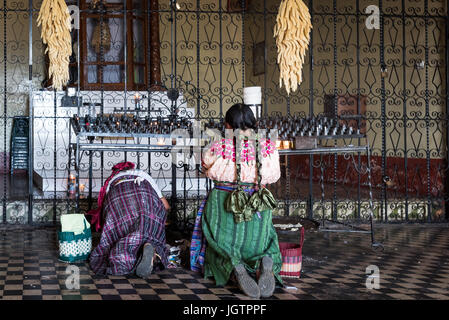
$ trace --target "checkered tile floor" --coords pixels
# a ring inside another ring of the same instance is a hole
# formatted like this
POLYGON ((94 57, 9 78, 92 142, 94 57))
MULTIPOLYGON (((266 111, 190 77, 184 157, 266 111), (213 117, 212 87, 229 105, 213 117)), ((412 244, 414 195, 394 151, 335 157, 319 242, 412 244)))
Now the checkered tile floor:
MULTIPOLYGON (((385 248, 384 252, 373 252, 370 247, 370 234, 307 232, 303 255, 303 272, 300 279, 286 279, 286 285, 297 289, 277 288, 272 299, 278 300, 305 299, 449 299, 449 227, 445 225, 378 225, 376 229, 376 239, 384 244, 385 248), (370 265, 377 265, 380 271, 380 289, 366 289, 366 268, 370 265)), ((77 299, 86 300, 159 300, 163 299, 176 300, 224 300, 250 299, 233 286, 217 287, 213 282, 185 269, 168 269, 152 275, 150 279, 144 280, 134 276, 96 276, 91 272, 86 264, 76 264, 80 269, 80 290, 69 290, 66 286, 66 264, 58 260, 57 237, 55 229, 12 229, 4 227, 0 232, 0 300, 27 300, 40 299, 63 300, 77 299)), ((299 235, 295 233, 279 231, 279 239, 295 241, 299 235)))

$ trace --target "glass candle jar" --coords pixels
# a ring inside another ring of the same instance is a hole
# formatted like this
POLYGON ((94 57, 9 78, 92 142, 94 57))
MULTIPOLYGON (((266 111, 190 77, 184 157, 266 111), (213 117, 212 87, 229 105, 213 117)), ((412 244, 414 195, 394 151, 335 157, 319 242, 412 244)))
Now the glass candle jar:
POLYGON ((282 147, 281 140, 277 140, 276 143, 276 148, 278 149, 282 149, 282 147))

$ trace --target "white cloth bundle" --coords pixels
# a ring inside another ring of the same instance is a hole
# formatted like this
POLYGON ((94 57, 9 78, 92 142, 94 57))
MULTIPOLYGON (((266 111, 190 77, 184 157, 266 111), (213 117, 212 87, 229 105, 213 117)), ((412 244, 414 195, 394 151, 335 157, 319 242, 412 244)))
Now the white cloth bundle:
POLYGON ((61 221, 61 232, 72 232, 76 235, 83 233, 84 229, 90 227, 89 223, 86 219, 84 214, 63 214, 60 219, 61 221))
POLYGON ((125 176, 134 176, 137 178, 133 179, 134 183, 138 183, 138 186, 144 180, 148 181, 156 192, 159 198, 163 197, 162 193, 160 189, 156 183, 150 175, 144 171, 136 169, 132 169, 134 170, 128 170, 122 171, 113 177, 109 183, 106 190, 106 194, 107 194, 113 182, 114 181, 119 178, 125 176))

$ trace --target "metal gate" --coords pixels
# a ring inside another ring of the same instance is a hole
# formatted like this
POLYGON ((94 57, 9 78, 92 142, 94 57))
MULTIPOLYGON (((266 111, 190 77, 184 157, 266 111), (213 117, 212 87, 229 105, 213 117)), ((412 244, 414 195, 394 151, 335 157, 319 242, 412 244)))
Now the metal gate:
MULTIPOLYGON (((313 31, 304 69, 304 80, 298 90, 289 96, 279 86, 273 29, 280 0, 249 1, 201 0, 110 0, 102 10, 89 8, 90 0, 69 1, 76 27, 72 33, 74 54, 71 59, 71 86, 96 113, 108 112, 114 108, 135 107, 137 94, 139 103, 150 108, 155 101, 167 102, 169 89, 176 88, 182 94, 179 101, 186 113, 178 115, 203 120, 222 119, 228 107, 242 100, 242 87, 260 85, 263 89, 263 115, 284 117, 347 113, 354 117, 353 125, 366 132, 371 147, 375 216, 378 221, 441 221, 449 218, 446 205, 447 198, 448 84, 448 5, 446 1, 378 0, 305 0, 312 15, 313 31), (96 32, 100 37, 96 44, 92 40, 96 32), (102 37, 109 32, 110 40, 102 37)), ((1 117, 1 223, 6 224, 54 223, 64 213, 75 210, 76 199, 68 192, 71 173, 69 145, 74 138, 68 120, 75 114, 89 112, 89 106, 71 108, 60 104, 65 93, 52 91, 46 77, 47 62, 36 21, 42 1, 4 0, 0 3, 1 93, 0 113, 1 117), (14 119, 24 115, 29 122, 28 171, 10 173, 14 119)), ((173 203, 179 219, 190 222, 210 186, 198 165, 172 164, 169 155, 110 151, 85 154, 79 180, 86 187, 81 200, 82 211, 95 206, 95 196, 115 163, 125 159, 138 163, 139 167, 150 172, 173 203)), ((353 162, 363 167, 367 158, 360 154, 353 159, 335 155, 324 156, 324 202, 326 214, 339 220, 363 220, 367 218, 368 199, 367 176, 354 169, 353 162)), ((320 169, 314 165, 318 159, 313 156, 281 157, 283 172, 281 180, 271 187, 280 203, 277 215, 315 217, 320 200, 320 169)))

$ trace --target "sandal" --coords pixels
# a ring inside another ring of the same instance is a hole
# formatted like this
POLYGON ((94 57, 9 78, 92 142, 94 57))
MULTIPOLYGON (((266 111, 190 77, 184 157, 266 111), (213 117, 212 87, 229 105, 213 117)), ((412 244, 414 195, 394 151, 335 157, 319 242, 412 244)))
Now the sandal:
POLYGON ((146 243, 144 246, 142 257, 136 268, 136 275, 141 278, 145 279, 149 277, 153 269, 153 262, 154 250, 153 246, 149 243, 146 243))
POLYGON ((260 291, 259 287, 252 277, 250 277, 245 268, 242 264, 238 264, 240 265, 235 266, 234 274, 235 274, 238 286, 247 296, 258 299, 259 297, 260 299, 260 291))
POLYGON ((260 290, 261 297, 267 298, 272 296, 274 292, 275 288, 275 280, 274 275, 272 270, 273 266, 273 261, 269 256, 265 256, 262 258, 261 269, 261 275, 260 275, 258 283, 260 290))

